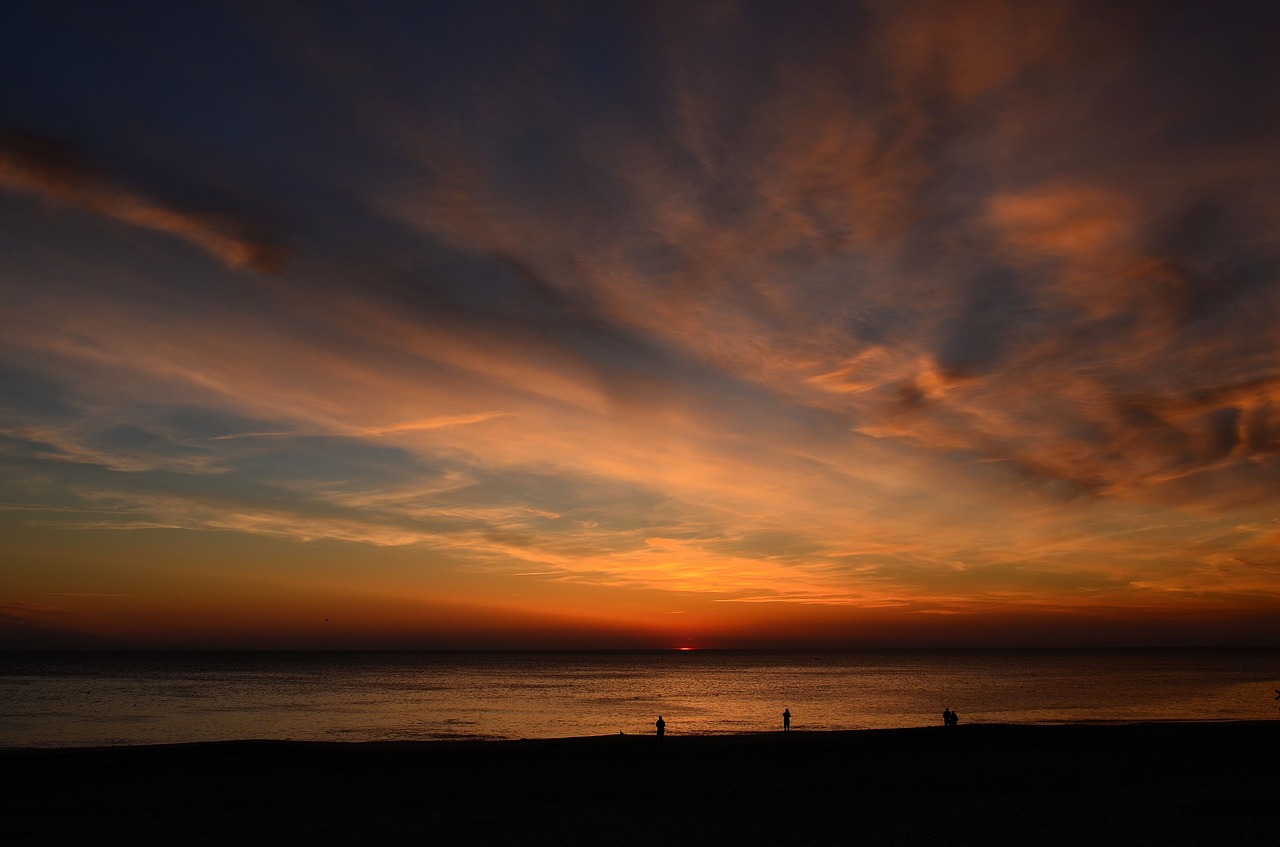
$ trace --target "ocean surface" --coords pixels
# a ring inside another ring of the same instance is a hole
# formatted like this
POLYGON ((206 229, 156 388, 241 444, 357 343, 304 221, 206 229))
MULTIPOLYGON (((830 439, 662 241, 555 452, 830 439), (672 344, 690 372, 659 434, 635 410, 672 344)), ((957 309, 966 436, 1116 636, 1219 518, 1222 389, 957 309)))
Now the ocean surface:
POLYGON ((106 746, 242 739, 282 739, 339 741, 536 738, 651 733, 660 713, 670 735, 778 731, 784 707, 791 711, 794 731, 910 727, 940 724, 943 707, 955 709, 962 723, 1047 723, 1280 719, 1275 689, 1280 688, 1280 648, 1116 651, 997 650, 536 652, 264 653, 257 652, 123 653, 0 653, 0 747, 106 746))

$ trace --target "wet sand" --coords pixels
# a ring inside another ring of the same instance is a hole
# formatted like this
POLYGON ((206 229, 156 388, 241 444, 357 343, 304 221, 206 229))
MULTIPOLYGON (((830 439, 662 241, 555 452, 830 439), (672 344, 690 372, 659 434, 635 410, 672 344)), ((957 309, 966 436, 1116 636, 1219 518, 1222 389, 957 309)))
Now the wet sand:
POLYGON ((258 741, 81 750, 0 750, 1 844, 84 844, 103 840, 131 844, 808 844, 993 845, 1271 844, 1280 836, 1280 721, 1036 727, 984 725, 838 733, 779 733, 739 736, 681 736, 671 724, 667 738, 628 736, 526 741, 345 744, 258 741))

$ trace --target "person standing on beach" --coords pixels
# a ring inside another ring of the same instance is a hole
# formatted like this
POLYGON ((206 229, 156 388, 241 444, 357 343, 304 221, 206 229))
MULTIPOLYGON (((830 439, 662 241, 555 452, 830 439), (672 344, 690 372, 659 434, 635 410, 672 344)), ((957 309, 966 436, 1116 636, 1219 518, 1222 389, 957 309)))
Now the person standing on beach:
POLYGON ((788 708, 784 708, 783 716, 783 725, 784 733, 790 730, 791 715, 788 708))
POLYGON ((656 722, 656 734, 658 738, 663 738, 665 731, 665 722, 661 715, 659 715, 656 722))

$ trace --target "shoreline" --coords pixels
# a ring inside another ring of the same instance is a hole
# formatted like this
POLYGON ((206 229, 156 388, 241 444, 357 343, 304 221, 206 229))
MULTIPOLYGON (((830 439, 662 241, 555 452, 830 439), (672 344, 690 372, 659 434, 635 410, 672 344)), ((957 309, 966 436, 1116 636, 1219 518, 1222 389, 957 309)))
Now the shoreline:
POLYGON ((110 837, 135 843, 413 844, 494 844, 539 842, 569 844, 936 844, 1259 843, 1272 840, 1280 824, 1280 770, 1275 766, 1280 720, 1041 725, 991 724, 823 732, 781 731, 728 735, 612 735, 518 740, 362 741, 241 740, 110 747, 0 749, 0 788, 11 812, 0 817, 0 839, 6 844, 73 844, 110 837))
MULTIPOLYGON (((621 733, 582 736, 484 737, 395 738, 354 740, 253 737, 188 741, 74 745, 68 744, 26 745, 0 745, 0 758, 10 753, 68 751, 105 751, 127 749, 193 748, 243 744, 310 745, 344 747, 393 745, 472 745, 606 741, 619 738, 631 739, 655 737, 653 733, 621 733)), ((985 722, 964 723, 952 730, 970 731, 974 728, 1019 730, 1026 728, 1047 729, 1155 726, 1262 726, 1275 725, 1280 733, 1280 718, 1264 719, 1147 718, 1143 719, 1100 719, 1027 723, 985 722)), ((947 732, 945 727, 931 724, 917 726, 811 730, 794 726, 791 731, 793 735, 817 736, 835 739, 847 736, 882 733, 947 732)), ((765 738, 784 734, 780 729, 728 732, 682 732, 678 729, 667 729, 666 738, 735 738, 744 739, 765 738)))

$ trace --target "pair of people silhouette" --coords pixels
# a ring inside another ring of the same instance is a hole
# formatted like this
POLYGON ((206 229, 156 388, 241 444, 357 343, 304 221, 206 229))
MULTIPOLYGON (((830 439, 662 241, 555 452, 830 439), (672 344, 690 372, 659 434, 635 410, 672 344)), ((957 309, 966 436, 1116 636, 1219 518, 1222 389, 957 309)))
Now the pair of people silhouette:
POLYGON ((958 725, 958 715, 953 711, 946 707, 943 713, 944 727, 954 727, 958 725))

